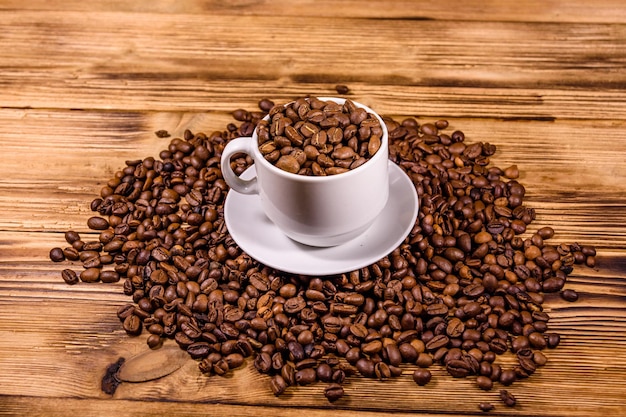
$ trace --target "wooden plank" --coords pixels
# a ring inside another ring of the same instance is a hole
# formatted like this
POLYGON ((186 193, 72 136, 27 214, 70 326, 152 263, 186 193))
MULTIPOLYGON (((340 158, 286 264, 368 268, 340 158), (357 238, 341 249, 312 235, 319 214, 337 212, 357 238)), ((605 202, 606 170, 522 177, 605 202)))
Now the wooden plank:
POLYGON ((221 110, 244 97, 297 95, 319 91, 321 85, 331 90, 336 83, 350 84, 360 96, 391 100, 399 106, 419 99, 425 112, 443 111, 455 116, 527 117, 624 119, 624 59, 622 51, 626 45, 626 25, 524 23, 370 20, 365 26, 361 20, 296 17, 287 20, 277 17, 149 14, 143 13, 27 12, 6 11, 0 15, 0 24, 11 46, 0 50, 0 93, 5 107, 82 108, 144 110, 221 110))
MULTIPOLYGON (((360 410, 356 411, 334 407, 306 407, 290 408, 288 406, 274 407, 259 405, 254 406, 225 404, 205 402, 198 403, 177 401, 159 402, 125 400, 58 398, 17 397, 5 397, 0 399, 4 408, 0 410, 0 416, 7 416, 28 415, 34 417, 65 417, 68 413, 75 414, 84 414, 86 410, 90 416, 107 416, 141 415, 147 417, 160 417, 164 415, 205 416, 217 416, 232 415, 244 417, 256 417, 264 415, 292 417, 304 415, 312 417, 323 417, 331 413, 345 417, 375 417, 380 415, 379 411, 360 410)), ((410 411, 394 413, 396 417, 407 417, 416 415, 410 411)), ((466 414, 446 413, 450 417, 460 417, 466 414)), ((433 417, 440 414, 420 413, 424 417, 433 417)))
POLYGON ((604 0, 591 3, 584 0, 576 0, 568 1, 566 6, 559 0, 527 0, 512 2, 503 2, 496 0, 473 0, 465 1, 461 4, 453 1, 442 1, 434 2, 419 0, 376 0, 370 1, 344 0, 340 2, 330 0, 264 1, 232 0, 228 1, 212 0, 184 0, 173 2, 169 0, 155 0, 146 5, 140 2, 129 2, 121 0, 96 1, 86 2, 71 0, 58 1, 53 4, 44 0, 36 0, 25 3, 18 0, 4 0, 0 5, 0 9, 44 10, 97 12, 139 12, 176 14, 183 13, 213 15, 218 14, 225 15, 229 14, 263 16, 309 16, 333 18, 339 17, 362 18, 369 19, 375 10, 377 19, 484 21, 571 22, 624 23, 626 19, 626 8, 622 0, 604 0))
MULTIPOLYGON (((84 284, 62 288, 57 277, 39 261, 21 262, 32 255, 32 248, 24 248, 22 254, 6 260, 0 270, 0 306, 7 306, 0 318, 0 381, 6 403, 19 407, 20 403, 10 398, 26 394, 39 397, 107 399, 99 390, 99 383, 107 365, 122 356, 127 358, 146 350, 143 337, 128 338, 115 315, 116 306, 123 304, 118 285, 84 284), (25 288, 22 276, 28 276, 31 284, 25 288), (15 346, 28 346, 29 349, 15 350, 15 346), (33 314, 34 305, 41 314, 33 314), (63 296, 70 291, 71 297, 63 296)), ((608 278, 601 266, 596 272, 579 267, 567 287, 580 291, 580 302, 571 304, 550 295, 546 303, 551 318, 550 329, 562 333, 562 343, 557 349, 545 351, 550 363, 528 380, 516 383, 511 389, 517 397, 525 415, 548 416, 585 416, 602 412, 610 416, 626 411, 622 400, 626 392, 626 382, 622 379, 626 368, 626 312, 623 308, 623 300, 626 295, 626 281, 622 272, 621 278, 608 278), (602 280, 611 280, 612 294, 594 283, 602 280), (601 396, 606 387, 611 387, 611 395, 601 396), (567 392, 576 392, 576 398, 568 397, 567 392)), ((159 380, 137 384, 122 384, 112 398, 122 400, 198 401, 213 404, 253 405, 327 408, 331 406, 322 398, 323 384, 299 388, 278 399, 270 394, 267 378, 256 373, 249 364, 228 377, 205 377, 200 374, 194 361, 190 361, 177 371, 159 380)), ((353 378, 346 384, 347 396, 335 406, 356 410, 438 413, 451 410, 461 413, 475 412, 479 401, 496 401, 497 392, 483 392, 475 387, 471 378, 452 379, 438 366, 433 367, 434 381, 425 388, 417 387, 409 377, 415 367, 407 365, 403 378, 384 382, 353 378)), ((47 244, 46 234, 38 233, 42 240, 30 235, 29 240, 35 244, 47 244)), ((36 399, 33 404, 46 404, 36 399)), ((105 409, 113 405, 103 402, 105 409)))
MULTIPOLYGON (((2 109, 0 113, 0 146, 9 156, 0 167, 0 224, 1 230, 63 232, 70 229, 87 232, 86 220, 91 214, 89 204, 109 178, 124 165, 125 160, 141 159, 150 156, 158 157, 159 151, 167 147, 170 140, 156 137, 154 131, 165 129, 174 137, 182 135, 185 129, 209 132, 222 129, 235 120, 226 113, 120 112, 61 111, 2 109)), ((567 241, 577 240, 603 248, 626 247, 626 213, 623 209, 623 196, 626 192, 626 173, 623 156, 626 152, 626 122, 597 122, 592 125, 583 122, 560 120, 554 122, 477 119, 450 119, 450 130, 459 129, 465 132, 468 142, 483 141, 495 144, 498 150, 491 163, 501 167, 517 164, 521 173, 519 181, 527 188, 527 204, 537 209, 538 217, 533 227, 552 225, 557 231, 556 239, 567 241), (582 140, 594 136, 603 140, 582 140)), ((436 120, 432 118, 420 118, 422 122, 436 120)), ((395 114, 395 119, 400 120, 406 116, 395 114)), ((368 104, 377 109, 377 101, 368 104)))

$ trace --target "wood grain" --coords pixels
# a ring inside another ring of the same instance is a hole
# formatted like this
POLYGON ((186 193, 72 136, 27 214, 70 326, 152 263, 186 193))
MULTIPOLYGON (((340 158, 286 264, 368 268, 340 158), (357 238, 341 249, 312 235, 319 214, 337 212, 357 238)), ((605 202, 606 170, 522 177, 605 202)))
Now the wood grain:
POLYGON ((114 0, 84 2, 76 0, 67 0, 61 3, 51 3, 45 0, 32 0, 25 4, 18 0, 4 0, 0 5, 0 9, 81 11, 116 12, 142 12, 172 14, 187 13, 209 15, 214 15, 295 16, 309 16, 333 18, 393 19, 398 20, 436 20, 528 22, 569 22, 624 23, 626 19, 626 7, 621 0, 605 0, 593 3, 583 0, 569 0, 566 8, 560 0, 509 2, 503 2, 496 0, 469 0, 451 7, 445 3, 437 3, 421 0, 374 0, 365 2, 357 0, 344 0, 340 2, 329 0, 298 0, 294 1, 256 0, 181 0, 174 2, 170 0, 156 0, 149 3, 114 0))
POLYGON ((449 1, 294 1, 232 0, 78 1, 0 1, 0 361, 0 416, 113 415, 305 415, 371 416, 384 414, 438 416, 482 415, 478 402, 493 402, 497 407, 490 415, 606 417, 626 415, 626 83, 626 5, 621 1, 466 1, 462 5, 449 1), (261 97, 283 102, 308 94, 335 95, 335 84, 348 84, 351 97, 396 120, 416 116, 422 122, 448 118, 451 130, 464 130, 468 142, 490 142, 499 149, 490 162, 501 167, 517 164, 526 190, 526 202, 538 215, 529 232, 550 224, 557 232, 552 242, 578 242, 597 246, 597 265, 593 268, 578 266, 566 284, 579 293, 579 301, 570 304, 554 294, 545 297, 551 330, 563 335, 559 348, 545 351, 550 362, 533 376, 510 387, 520 404, 511 410, 498 401, 498 389, 481 392, 472 378, 454 379, 434 365, 432 383, 420 388, 410 378, 415 366, 405 365, 402 378, 383 382, 354 377, 346 385, 346 397, 331 405, 323 397, 323 384, 298 388, 277 399, 271 393, 267 380, 248 364, 227 377, 204 377, 191 359, 171 375, 144 383, 123 383, 112 397, 101 392, 100 383, 107 366, 121 357, 128 358, 147 351, 145 336, 127 337, 115 313, 127 301, 121 283, 65 285, 60 277, 61 269, 80 265, 50 263, 47 251, 64 243, 63 232, 71 228, 94 240, 98 236, 86 228, 90 202, 109 178, 129 160, 157 155, 169 142, 153 133, 164 128, 175 138, 186 130, 210 132, 225 129, 235 108, 255 109, 261 97))
POLYGON ((17 107, 123 109, 128 110, 230 110, 242 97, 249 107, 258 97, 270 94, 279 100, 318 91, 320 85, 328 92, 336 83, 349 84, 363 97, 384 100, 380 112, 387 112, 392 107, 408 114, 407 103, 423 102, 421 112, 437 115, 445 107, 445 115, 462 116, 469 114, 491 117, 578 118, 606 118, 608 114, 623 119, 625 77, 622 51, 626 45, 626 29, 623 25, 481 22, 465 22, 462 27, 437 21, 343 19, 340 27, 333 19, 297 16, 285 21, 278 17, 235 15, 179 15, 111 12, 5 12, 0 15, 0 23, 13 45, 0 51, 0 90, 6 106, 17 107), (273 45, 274 39, 295 39, 299 41, 273 45), (211 38, 197 27, 211 28, 211 38))

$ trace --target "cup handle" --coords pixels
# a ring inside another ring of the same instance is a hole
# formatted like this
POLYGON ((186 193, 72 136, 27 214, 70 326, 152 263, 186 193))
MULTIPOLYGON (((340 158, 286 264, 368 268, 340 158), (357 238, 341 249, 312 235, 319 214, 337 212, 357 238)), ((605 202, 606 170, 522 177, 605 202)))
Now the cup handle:
POLYGON ((253 157, 251 146, 253 146, 253 137, 239 137, 228 142, 221 155, 221 168, 223 176, 227 184, 234 190, 242 194, 258 194, 258 188, 257 177, 247 180, 241 178, 235 174, 231 167, 230 162, 231 157, 237 153, 245 153, 253 157))

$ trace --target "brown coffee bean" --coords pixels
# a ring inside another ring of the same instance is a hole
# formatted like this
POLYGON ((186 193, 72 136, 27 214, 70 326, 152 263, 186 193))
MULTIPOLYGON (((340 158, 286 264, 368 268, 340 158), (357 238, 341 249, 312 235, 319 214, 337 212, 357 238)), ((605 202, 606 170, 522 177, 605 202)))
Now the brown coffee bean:
MULTIPOLYGON (((100 232, 97 240, 84 240, 73 230, 65 233, 69 247, 50 250, 51 261, 80 261, 86 267, 80 277, 69 269, 62 271, 64 281, 123 282, 123 292, 133 300, 117 312, 127 333, 138 334, 146 327, 148 347, 157 348, 169 337, 198 361, 202 373, 224 375, 253 355, 256 371, 272 375, 272 391, 279 396, 288 386, 322 381, 331 384, 324 391, 330 402, 343 396, 342 382, 354 373, 384 379, 401 375, 403 362, 418 365, 416 383, 428 383, 432 362, 442 363, 453 377, 475 376, 479 389, 491 389, 495 381, 507 385, 529 376, 548 361, 541 349, 558 347, 560 335, 547 332, 549 317, 543 310, 544 292, 559 292, 565 300, 575 301, 576 291, 562 289, 575 265, 596 266, 596 249, 589 245, 547 243, 556 231, 548 225, 522 238, 536 216, 534 210, 524 204, 525 187, 516 180, 520 170, 514 165, 503 170, 488 163, 496 148, 488 143, 466 143, 462 131, 445 132, 447 121, 421 124, 411 117, 400 122, 386 119, 390 142, 390 158, 409 174, 421 199, 419 220, 403 244, 376 263, 336 277, 303 279, 258 264, 239 249, 226 228, 223 217, 224 199, 228 189, 219 169, 219 155, 225 143, 238 136, 250 136, 256 128, 261 152, 272 163, 286 164, 299 175, 336 175, 364 164, 382 145, 382 129, 378 121, 349 101, 342 105, 309 97, 282 107, 265 98, 259 102, 260 111, 237 110, 234 115, 242 123, 213 134, 185 132, 182 138, 174 138, 157 158, 130 161, 107 181, 89 208, 98 214, 88 220, 89 227, 100 232), (510 349, 518 356, 513 369, 502 369, 496 358, 510 349), (269 112, 270 121, 260 121, 269 112)), ((239 175, 253 162, 238 154, 230 163, 239 175)))
POLYGON ((574 302, 578 300, 578 294, 575 290, 571 289, 566 289, 560 292, 560 294, 562 299, 569 302, 574 302))
POLYGON ((54 247, 56 248, 51 249, 49 253, 49 255, 50 259, 54 262, 61 262, 65 260, 65 254, 64 254, 62 249, 58 247, 54 247))
POLYGON ((338 400, 343 397, 344 393, 344 389, 343 388, 340 384, 336 383, 333 383, 324 388, 324 394, 328 401, 332 403, 338 400))
POLYGON ((512 407, 516 405, 516 399, 511 393, 506 390, 500 390, 500 397, 503 403, 508 407, 512 407))
POLYGON ((84 282, 96 282, 100 280, 100 269, 98 268, 88 268, 80 273, 80 280, 84 282))
POLYGON ((412 376, 415 383, 419 385, 419 386, 423 386, 427 384, 431 381, 432 377, 432 376, 431 372, 427 369, 418 369, 416 370, 415 370, 412 376))
POLYGON ((297 160, 293 156, 289 155, 282 155, 276 163, 277 167, 285 171, 296 174, 300 171, 300 165, 297 160))
POLYGON ((73 285, 79 282, 79 278, 75 271, 74 271, 70 269, 64 269, 61 274, 63 279, 67 284, 72 285, 73 285))
POLYGON ((479 388, 483 390, 491 390, 493 387, 493 382, 489 377, 481 375, 479 375, 476 379, 476 383, 479 388))
POLYGON ((277 374, 275 375, 274 375, 270 381, 270 386, 274 395, 278 397, 284 393, 287 387, 287 385, 285 381, 281 375, 277 374))
POLYGON ((551 349, 556 348, 560 343, 560 335, 556 333, 545 333, 547 347, 551 349))
POLYGON ((456 378, 461 378, 469 376, 472 372, 471 371, 470 366, 466 361, 458 359, 447 361, 446 365, 446 369, 448 373, 452 376, 456 378))
POLYGON ((135 336, 139 335, 142 331, 142 322, 140 318, 134 314, 130 314, 124 319, 123 323, 123 327, 127 334, 132 335, 130 336, 135 336))
POLYGON ((104 230, 109 228, 110 226, 108 221, 104 218, 96 216, 95 216, 88 218, 87 225, 88 227, 93 230, 104 230))
POLYGON ((105 271, 100 272, 100 280, 104 283, 114 283, 119 281, 120 279, 120 275, 118 272, 114 271, 107 270, 105 271))
POLYGON ((493 404, 485 402, 481 402, 479 405, 479 409, 484 412, 488 412, 493 410, 495 407, 493 404))
POLYGON ((504 369, 506 370, 502 370, 501 375, 500 373, 499 381, 502 385, 507 386, 512 385, 510 384, 514 383, 517 378, 516 373, 511 369, 504 369))
POLYGON ((308 385, 316 381, 317 377, 316 370, 312 368, 306 368, 296 372, 295 377, 296 383, 300 385, 308 385))
POLYGON ((375 373, 375 364, 371 360, 363 358, 362 358, 357 361, 355 365, 359 373, 365 377, 374 377, 375 373))

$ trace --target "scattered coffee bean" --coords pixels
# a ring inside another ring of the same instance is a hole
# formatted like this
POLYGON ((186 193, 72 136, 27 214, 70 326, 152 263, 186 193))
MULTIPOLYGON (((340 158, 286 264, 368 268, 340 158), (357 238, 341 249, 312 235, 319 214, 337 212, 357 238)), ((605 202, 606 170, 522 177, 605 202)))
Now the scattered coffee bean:
POLYGON ((79 276, 81 281, 86 282, 95 282, 100 280, 100 269, 98 268, 88 268, 81 272, 79 276))
POLYGON ((93 216, 88 219, 87 224, 90 229, 97 230, 104 230, 109 228, 109 222, 105 219, 101 217, 97 216, 93 216))
POLYGON ((500 397, 503 403, 508 407, 512 407, 516 405, 516 400, 515 396, 508 391, 506 390, 500 390, 500 397))
POLYGON ((432 376, 431 372, 427 369, 416 369, 413 374, 413 379, 415 383, 421 386, 423 386, 429 383, 432 377, 432 376))
POLYGON ((490 378, 486 376, 481 375, 476 378, 476 383, 479 388, 483 390, 491 390, 493 387, 493 382, 490 378))
POLYGON ((574 302, 578 300, 578 294, 575 290, 571 289, 565 289, 560 292, 560 295, 563 300, 570 302, 574 302))
POLYGON ((340 399, 344 394, 344 390, 341 384, 335 383, 334 383, 327 386, 324 391, 324 394, 328 401, 332 403, 340 399))
POLYGON ((49 255, 50 259, 54 262, 61 262, 65 260, 65 255, 62 249, 58 247, 54 247, 56 248, 51 249, 49 253, 49 255))
POLYGON ((337 93, 343 95, 348 94, 350 90, 348 86, 340 84, 335 86, 335 89, 337 93))
POLYGON ((65 282, 70 285, 73 285, 79 282, 79 278, 77 274, 74 270, 68 269, 64 269, 62 272, 62 277, 65 282))
MULTIPOLYGON (((487 163, 496 148, 487 142, 466 143, 463 131, 446 132, 447 120, 421 124, 411 117, 399 122, 385 117, 389 134, 389 158, 409 175, 421 200, 419 215, 411 233, 391 254, 368 266, 345 274, 321 278, 301 277, 277 271, 256 262, 238 247, 226 229, 223 210, 228 188, 221 175, 219 156, 229 139, 250 135, 268 112, 273 118, 258 131, 268 160, 287 162, 297 174, 327 175, 353 169, 378 150, 381 126, 349 102, 343 107, 311 98, 298 100, 284 108, 267 99, 259 100, 260 111, 235 110, 233 117, 241 123, 211 134, 184 132, 156 156, 130 161, 112 176, 89 206, 96 214, 87 221, 89 229, 101 231, 97 240, 82 239, 78 233, 69 230, 64 237, 69 246, 50 250, 51 261, 81 261, 85 269, 79 274, 68 268, 61 272, 64 282, 122 282, 122 292, 133 299, 116 312, 127 334, 137 336, 146 328, 148 347, 158 348, 166 337, 173 340, 198 362, 199 370, 206 375, 223 375, 241 366, 249 356, 256 370, 269 375, 272 393, 280 396, 290 386, 327 382, 324 394, 330 403, 344 396, 343 382, 355 373, 382 380, 401 376, 403 363, 417 366, 412 378, 419 385, 426 385, 432 377, 430 366, 443 366, 453 378, 475 376, 478 389, 490 390, 496 382, 506 386, 528 376, 548 361, 542 350, 559 346, 561 336, 548 330, 549 315, 543 311, 544 292, 561 292, 562 297, 575 301, 572 290, 562 290, 575 264, 595 266, 596 249, 575 243, 550 245, 555 230, 547 225, 531 234, 535 211, 523 203, 525 192, 516 166, 502 170, 487 163), (517 366, 503 369, 497 358, 510 351, 516 355, 517 366)), ((252 162, 241 154, 230 161, 236 173, 242 173, 252 162)), ((515 404, 514 397, 504 390, 503 403, 515 404)), ((489 411, 494 405, 481 403, 480 410, 489 411)))
POLYGON ((479 404, 479 409, 484 412, 488 412, 493 410, 495 407, 493 404, 485 402, 483 402, 479 404))

